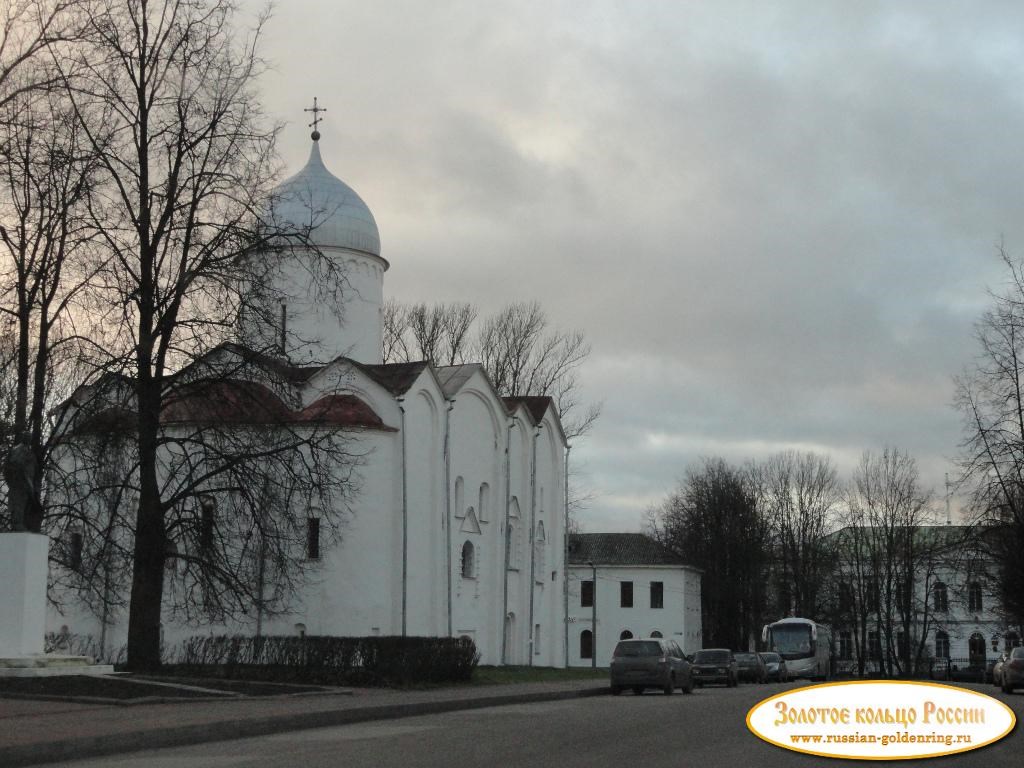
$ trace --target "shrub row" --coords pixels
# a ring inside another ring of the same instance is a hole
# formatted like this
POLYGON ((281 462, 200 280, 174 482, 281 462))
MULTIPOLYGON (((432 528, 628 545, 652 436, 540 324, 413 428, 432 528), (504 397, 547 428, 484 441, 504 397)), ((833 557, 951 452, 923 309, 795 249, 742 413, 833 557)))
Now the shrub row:
POLYGON ((474 643, 468 638, 379 636, 369 637, 297 636, 257 636, 195 636, 185 641, 170 662, 178 673, 284 681, 368 686, 387 685, 411 685, 468 681, 479 659, 474 643))

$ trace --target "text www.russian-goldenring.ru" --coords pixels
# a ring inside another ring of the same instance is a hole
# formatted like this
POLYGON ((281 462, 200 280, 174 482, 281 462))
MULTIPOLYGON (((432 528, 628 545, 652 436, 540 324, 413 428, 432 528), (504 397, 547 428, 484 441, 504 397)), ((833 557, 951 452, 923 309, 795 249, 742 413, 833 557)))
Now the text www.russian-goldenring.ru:
POLYGON ((790 736, 792 744, 878 744, 884 747, 894 744, 914 743, 919 744, 942 744, 949 747, 955 744, 971 744, 971 734, 942 734, 938 733, 924 734, 912 734, 905 731, 900 733, 886 734, 881 735, 856 733, 850 734, 824 734, 802 735, 795 734, 790 736))

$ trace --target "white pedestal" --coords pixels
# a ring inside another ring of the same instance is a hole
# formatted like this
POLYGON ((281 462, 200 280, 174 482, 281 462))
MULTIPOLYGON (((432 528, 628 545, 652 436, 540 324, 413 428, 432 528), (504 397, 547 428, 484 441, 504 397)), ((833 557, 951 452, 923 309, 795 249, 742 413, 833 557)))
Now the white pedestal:
POLYGON ((49 538, 42 534, 23 532, 0 533, 0 658, 35 655, 44 653, 49 538))

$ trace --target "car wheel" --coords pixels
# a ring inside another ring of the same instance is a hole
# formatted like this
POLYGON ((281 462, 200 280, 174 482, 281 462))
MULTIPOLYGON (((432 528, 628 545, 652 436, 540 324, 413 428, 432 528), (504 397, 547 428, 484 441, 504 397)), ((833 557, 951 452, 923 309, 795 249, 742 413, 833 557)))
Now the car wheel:
POLYGON ((682 689, 684 694, 689 694, 693 692, 694 688, 694 683, 691 676, 687 681, 686 685, 684 685, 682 689))
POLYGON ((663 689, 664 695, 672 695, 674 691, 675 683, 674 673, 669 678, 666 684, 663 689))
POLYGON ((622 687, 617 685, 611 686, 611 691, 612 695, 616 696, 620 695, 622 691, 622 687))
POLYGON ((644 690, 644 688, 640 686, 636 686, 632 688, 632 690, 635 695, 642 695, 644 690))

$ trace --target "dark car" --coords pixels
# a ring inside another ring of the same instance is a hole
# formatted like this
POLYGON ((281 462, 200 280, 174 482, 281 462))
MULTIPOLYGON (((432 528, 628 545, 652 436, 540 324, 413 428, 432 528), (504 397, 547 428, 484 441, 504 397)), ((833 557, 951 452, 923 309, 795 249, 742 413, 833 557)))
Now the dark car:
POLYGON ((1024 647, 1019 646, 1012 649, 1009 654, 1002 667, 1001 674, 1001 688, 1004 693, 1012 693, 1016 688, 1024 688, 1024 647))
POLYGON ((693 658, 692 671, 695 683, 699 686, 712 683, 719 683, 732 688, 737 685, 738 677, 738 666, 731 650, 727 649, 703 649, 696 652, 693 658))
POLYGON ((786 662, 778 653, 769 652, 759 654, 765 666, 766 679, 770 681, 787 682, 789 678, 786 662))
POLYGON ((758 683, 765 683, 767 677, 764 664, 760 657, 757 653, 743 652, 737 652, 733 654, 737 662, 738 668, 738 679, 741 681, 746 681, 758 683))
POLYGON ((666 694, 672 694, 675 688, 680 687, 686 693, 692 692, 694 683, 691 671, 691 666, 675 641, 662 638, 622 640, 616 645, 610 667, 611 691, 614 695, 619 695, 624 688, 631 688, 637 696, 650 687, 659 688, 666 694))

